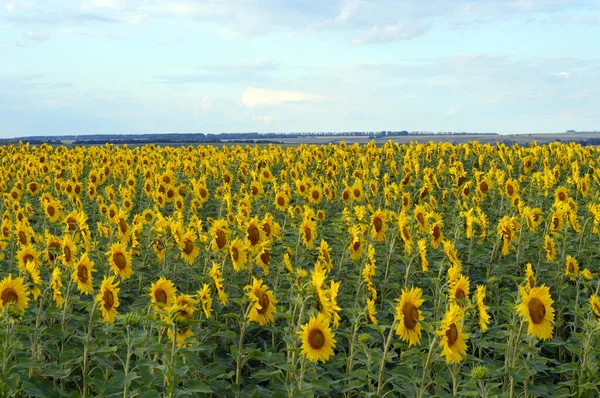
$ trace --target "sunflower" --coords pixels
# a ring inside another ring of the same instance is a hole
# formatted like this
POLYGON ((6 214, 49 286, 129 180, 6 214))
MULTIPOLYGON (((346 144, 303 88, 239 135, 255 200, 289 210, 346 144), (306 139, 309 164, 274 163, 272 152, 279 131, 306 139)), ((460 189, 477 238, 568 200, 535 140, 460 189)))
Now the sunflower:
POLYGON ((62 248, 60 257, 59 257, 63 264, 68 267, 72 267, 75 264, 77 252, 77 248, 71 234, 67 233, 65 233, 61 242, 61 248, 62 248))
POLYGON ((76 282, 79 290, 82 294, 87 295, 93 293, 93 289, 92 280, 93 280, 92 273, 95 272, 94 267, 94 262, 89 259, 87 253, 84 253, 78 262, 75 266, 73 270, 73 281, 76 282))
POLYGON ((114 274, 124 280, 130 278, 133 274, 133 270, 131 262, 131 253, 127 249, 127 247, 124 243, 118 242, 112 245, 106 255, 108 258, 108 262, 114 274))
POLYGON ((566 188, 562 186, 560 186, 555 190, 554 195, 555 199, 555 203, 562 203, 566 202, 569 196, 566 188))
POLYGON ((376 325, 378 324, 378 321, 376 317, 377 312, 376 309, 375 300, 371 299, 367 299, 366 302, 366 313, 370 323, 376 325))
POLYGON ((462 306, 461 300, 468 300, 469 296, 469 278, 461 274, 454 283, 452 283, 450 290, 450 298, 455 301, 462 306))
POLYGON ((565 271, 565 275, 571 276, 572 275, 577 275, 579 272, 579 265, 577 260, 573 257, 569 255, 567 255, 566 260, 565 271))
POLYGON ((421 334, 421 326, 420 321, 424 319, 424 318, 419 308, 423 303, 425 301, 421 298, 422 294, 422 289, 413 287, 411 289, 403 288, 401 297, 397 299, 399 304, 396 307, 396 316, 398 324, 396 330, 396 334, 404 341, 408 342, 410 346, 420 344, 421 334))
POLYGON ((314 242, 317 236, 316 227, 316 222, 307 217, 306 216, 300 226, 300 233, 302 240, 304 244, 308 249, 312 249, 314 245, 314 242))
POLYGON ((331 249, 326 241, 322 239, 319 248, 319 256, 318 258, 320 262, 324 264, 329 273, 331 270, 333 266, 333 262, 331 258, 331 249))
POLYGON ((487 331, 488 329, 489 321, 490 317, 487 311, 489 308, 489 306, 485 305, 484 300, 486 296, 486 289, 485 285, 478 285, 477 288, 476 299, 479 316, 479 324, 482 331, 487 331))
POLYGON ((100 288, 100 293, 96 296, 96 300, 100 305, 100 310, 104 323, 114 323, 117 312, 116 308, 120 305, 118 297, 119 288, 117 288, 120 282, 114 283, 115 276, 106 277, 105 276, 100 288))
POLYGON ((208 284, 204 283, 202 289, 197 292, 198 297, 199 296, 204 314, 205 314, 206 318, 210 318, 210 317, 212 313, 212 298, 210 292, 210 288, 208 284))
POLYGON ((460 363, 466 354, 467 346, 465 340, 470 336, 467 334, 462 332, 463 320, 463 313, 461 307, 456 304, 451 304, 442 322, 440 330, 437 333, 441 338, 440 344, 442 348, 441 356, 446 358, 446 363, 460 363))
POLYGON ((40 274, 40 270, 34 261, 28 261, 26 267, 26 271, 28 276, 28 280, 30 283, 31 292, 35 301, 36 301, 41 293, 39 286, 43 283, 40 274))
POLYGON ((549 261, 553 261, 556 257, 556 245, 554 239, 549 235, 545 235, 544 240, 544 249, 546 253, 546 259, 549 261))
POLYGON ((414 211, 414 217, 420 230, 423 232, 427 232, 429 229, 426 210, 425 209, 422 205, 416 205, 414 211))
POLYGON ((246 230, 247 238, 250 244, 250 246, 255 247, 265 240, 265 233, 260 224, 257 217, 253 217, 246 225, 246 230))
POLYGON ((31 239, 34 233, 30 226, 26 223, 18 222, 17 224, 16 231, 15 236, 16 234, 17 239, 21 246, 25 246, 30 244, 31 243, 31 239))
POLYGON ((418 250, 420 262, 422 269, 423 272, 427 272, 428 270, 429 263, 427 259, 427 252, 426 239, 422 238, 417 243, 418 250))
POLYGON ((512 179, 507 180, 505 186, 505 191, 506 195, 510 198, 512 198, 518 195, 519 189, 519 185, 517 181, 512 179))
POLYGON ((269 273, 269 267, 271 255, 270 249, 267 242, 263 242, 260 246, 256 258, 256 262, 263 270, 264 275, 267 276, 269 273))
POLYGON ((340 281, 336 282, 332 280, 330 281, 329 296, 329 300, 331 308, 331 315, 333 319, 333 323, 335 327, 338 327, 340 322, 341 318, 339 314, 343 309, 339 306, 337 302, 337 297, 341 283, 340 281))
POLYGON ((228 297, 224 290, 224 287, 222 275, 221 268, 219 264, 213 261, 213 265, 210 272, 210 276, 211 276, 220 301, 225 306, 228 302, 228 297))
POLYGON ((320 313, 316 317, 312 316, 307 324, 301 326, 301 331, 297 332, 302 342, 301 353, 305 355, 308 360, 312 362, 316 362, 320 361, 325 362, 334 354, 334 350, 336 343, 335 337, 329 326, 329 320, 320 313))
POLYGON ((13 279, 11 274, 10 274, 0 282, 0 309, 5 310, 6 306, 12 302, 23 309, 27 308, 29 303, 29 293, 22 277, 18 277, 13 279))
POLYGON ((46 240, 46 248, 44 252, 44 258, 53 268, 55 263, 55 262, 59 257, 62 250, 62 240, 56 236, 49 233, 47 233, 45 238, 46 240))
POLYGON ((276 208, 283 212, 287 211, 287 208, 289 204, 289 198, 288 194, 284 191, 279 191, 275 196, 275 204, 276 208))
POLYGON ((541 223, 542 221, 542 216, 543 214, 540 208, 532 208, 526 207, 525 206, 524 211, 526 218, 527 225, 530 231, 535 231, 541 223))
POLYGON ((552 306, 553 301, 550 295, 548 286, 542 285, 543 286, 533 288, 527 293, 523 288, 520 292, 521 296, 521 303, 515 307, 521 317, 528 322, 528 334, 536 337, 540 339, 552 339, 554 318, 554 310, 552 306))
POLYGON ((440 244, 443 240, 443 236, 442 229, 443 223, 441 219, 441 217, 438 217, 432 224, 430 228, 431 242, 433 248, 438 248, 440 244))
POLYGON ((28 262, 33 261, 37 265, 39 265, 39 254, 31 244, 29 244, 22 247, 17 254, 17 261, 18 261, 17 265, 19 269, 24 271, 28 262))
POLYGON ((179 238, 179 247, 181 251, 181 257, 184 261, 186 263, 190 265, 193 264, 200 252, 197 246, 194 244, 196 240, 196 235, 193 231, 189 230, 179 238))
POLYGON ((251 321, 256 322, 261 326, 270 324, 275 320, 273 315, 276 311, 275 305, 278 301, 274 297, 273 292, 268 289, 261 279, 256 279, 254 276, 252 285, 245 286, 246 294, 254 304, 248 314, 248 319, 251 321))
POLYGON ((593 276, 590 270, 586 268, 582 270, 581 274, 583 278, 587 281, 589 281, 593 280, 593 276))
POLYGON ((175 301, 176 295, 176 289, 173 283, 169 280, 162 276, 158 281, 152 284, 150 290, 151 304, 154 304, 154 308, 158 311, 171 307, 175 301))
POLYGON ((62 308, 64 304, 64 297, 63 299, 61 288, 63 284, 62 279, 62 274, 60 269, 57 265, 53 270, 50 283, 53 293, 53 298, 58 308, 62 308))
POLYGON ((386 213, 380 210, 378 210, 372 214, 371 219, 371 238, 377 242, 380 242, 384 240, 387 227, 386 224, 386 213))
POLYGON ((351 236, 352 234, 352 239, 348 247, 349 251, 349 255, 350 259, 355 260, 360 260, 365 252, 365 247, 363 235, 360 226, 353 226, 350 230, 351 236))
POLYGON ((589 299, 590 305, 596 317, 600 320, 600 299, 595 295, 591 295, 589 299))
POLYGON ((536 278, 532 268, 532 264, 527 262, 526 267, 526 278, 525 276, 526 285, 525 289, 528 291, 535 287, 536 282, 536 278))

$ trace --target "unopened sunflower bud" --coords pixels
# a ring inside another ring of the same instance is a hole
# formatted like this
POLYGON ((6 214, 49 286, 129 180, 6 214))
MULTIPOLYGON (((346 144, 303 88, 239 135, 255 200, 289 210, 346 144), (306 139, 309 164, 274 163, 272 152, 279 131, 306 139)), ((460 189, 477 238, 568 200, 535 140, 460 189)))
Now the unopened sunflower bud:
POLYGON ((488 376, 489 372, 488 368, 484 366, 477 366, 473 368, 472 373, 472 377, 475 379, 480 380, 484 379, 488 376))

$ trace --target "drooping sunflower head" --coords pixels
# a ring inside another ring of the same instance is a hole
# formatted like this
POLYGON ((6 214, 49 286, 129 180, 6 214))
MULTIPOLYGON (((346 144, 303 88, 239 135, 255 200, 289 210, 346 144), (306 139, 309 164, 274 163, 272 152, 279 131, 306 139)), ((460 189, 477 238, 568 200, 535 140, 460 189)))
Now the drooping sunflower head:
POLYGON ((452 284, 450 291, 450 298, 456 301, 460 305, 462 306, 464 300, 468 300, 469 296, 469 278, 461 274, 457 278, 456 282, 452 284))
POLYGON ((101 285, 99 294, 96 296, 96 300, 100 305, 100 310, 104 323, 114 323, 117 312, 116 308, 120 305, 118 297, 119 288, 117 288, 119 282, 114 282, 115 275, 108 277, 105 276, 101 285))
POLYGON ((565 271, 565 275, 572 276, 577 275, 579 272, 579 265, 577 260, 573 257, 569 255, 566 258, 565 271))
POLYGON ((462 332, 463 320, 463 312, 461 306, 452 303, 445 315, 440 328, 437 333, 441 337, 440 344, 442 348, 441 356, 446 358, 446 363, 460 363, 465 355, 467 350, 466 341, 468 334, 462 332))
POLYGON ((92 273, 95 272, 94 267, 94 262, 90 260, 87 253, 84 253, 76 264, 73 269, 73 279, 77 284, 79 290, 82 294, 87 295, 93 292, 93 287, 92 282, 93 280, 92 273))
POLYGON ((589 299, 590 305, 592 310, 595 315, 599 320, 600 322, 600 299, 595 295, 591 295, 589 299))
POLYGON ((487 312, 489 306, 485 305, 484 301, 486 296, 486 289, 485 285, 477 285, 477 291, 476 298, 478 311, 479 315, 479 321, 480 327, 482 331, 486 331, 488 328, 490 316, 487 312))
POLYGON ((27 244, 21 248, 17 254, 18 268, 24 271, 28 262, 31 261, 36 262, 34 263, 39 264, 39 254, 31 244, 27 244))
POLYGON ((334 353, 334 349, 336 345, 336 341, 330 327, 329 326, 329 319, 322 314, 319 314, 310 318, 309 322, 301 327, 301 331, 298 332, 299 336, 302 341, 301 351, 309 361, 314 362, 322 361, 324 364, 334 353))
POLYGON ((402 340, 408 342, 410 346, 420 344, 421 336, 421 326, 420 321, 424 319, 424 318, 419 308, 423 303, 425 301, 421 298, 422 294, 422 289, 413 287, 410 289, 404 288, 396 306, 396 316, 398 324, 396 330, 396 334, 400 336, 402 340))
POLYGON ((210 232, 212 239, 211 244, 213 250, 217 251, 222 250, 226 250, 227 245, 230 233, 227 220, 222 219, 218 219, 213 221, 212 226, 210 232))
POLYGON ((387 219, 385 211, 378 210, 372 214, 371 219, 371 236, 374 240, 379 242, 385 240, 386 226, 386 221, 387 219))
POLYGON ((552 306, 553 301, 550 295, 548 286, 542 285, 543 286, 532 288, 528 293, 524 290, 520 290, 521 299, 521 303, 516 306, 517 311, 522 318, 528 322, 528 334, 543 340, 552 338, 553 333, 554 313, 552 306))
POLYGON ((312 249, 316 238, 317 237, 316 224, 314 221, 307 217, 306 216, 300 226, 300 235, 304 244, 308 249, 312 249))
POLYGON ((254 304, 248 315, 248 320, 259 323, 262 326, 270 324, 275 320, 273 315, 276 311, 275 305, 278 301, 274 297, 273 292, 268 289, 261 279, 256 279, 254 276, 252 285, 245 286, 246 294, 254 304))

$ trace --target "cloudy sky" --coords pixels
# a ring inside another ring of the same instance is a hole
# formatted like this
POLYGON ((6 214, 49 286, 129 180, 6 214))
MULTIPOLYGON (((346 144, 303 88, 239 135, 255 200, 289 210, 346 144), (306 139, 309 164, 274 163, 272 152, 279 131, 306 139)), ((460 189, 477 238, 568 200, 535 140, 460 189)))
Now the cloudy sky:
POLYGON ((149 132, 262 132, 412 130, 518 133, 600 129, 600 0, 125 0, 0 0, 0 136, 149 132))

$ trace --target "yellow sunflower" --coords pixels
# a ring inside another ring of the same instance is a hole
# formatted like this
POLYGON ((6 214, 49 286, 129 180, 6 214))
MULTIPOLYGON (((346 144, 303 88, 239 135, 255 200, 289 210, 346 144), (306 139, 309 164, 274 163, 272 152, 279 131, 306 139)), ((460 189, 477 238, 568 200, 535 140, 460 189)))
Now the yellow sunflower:
POLYGON ((311 317, 308 323, 302 326, 298 334, 302 342, 301 353, 304 354, 309 361, 314 362, 322 361, 324 363, 334 354, 334 350, 336 343, 335 337, 329 326, 329 319, 319 313, 315 318, 315 316, 311 317))
POLYGON ((71 234, 66 232, 63 237, 61 244, 62 249, 61 252, 60 259, 65 266, 71 267, 75 264, 77 252, 77 248, 71 234))
POLYGON ((469 278, 461 274, 454 283, 452 283, 450 290, 450 299, 457 301, 458 304, 461 305, 461 300, 468 300, 469 296, 469 278))
POLYGON ((590 305, 596 317, 600 320, 600 299, 595 295, 591 295, 589 299, 590 305))
POLYGON ((380 242, 385 239, 385 234, 387 229, 386 220, 386 212, 378 210, 372 214, 371 219, 371 236, 374 241, 380 242))
POLYGON ((118 297, 119 288, 117 288, 119 282, 114 283, 115 276, 106 277, 105 276, 100 288, 100 293, 96 296, 96 300, 100 305, 100 310, 102 317, 104 323, 114 323, 117 312, 116 308, 120 305, 118 297))
POLYGON ((316 223, 309 218, 305 218, 300 226, 300 234, 303 242, 305 246, 309 249, 313 249, 314 242, 317 236, 316 231, 316 223))
POLYGON ((378 321, 376 317, 377 313, 376 309, 375 300, 371 299, 367 299, 366 302, 367 303, 366 308, 366 313, 368 318, 371 323, 372 324, 377 325, 378 321))
POLYGON ((484 300, 486 296, 486 289, 485 285, 477 285, 477 291, 476 298, 478 311, 479 315, 479 324, 482 331, 487 331, 490 320, 489 322, 490 317, 487 311, 489 308, 489 306, 485 305, 484 300))
POLYGON ((196 235, 193 231, 187 230, 179 239, 179 247, 181 251, 181 257, 184 261, 186 263, 190 265, 194 263, 195 260, 200 253, 199 248, 195 244, 196 239, 196 235))
POLYGON ((210 288, 208 284, 204 283, 202 289, 197 292, 198 297, 199 296, 204 314, 205 314, 206 318, 210 318, 210 317, 212 313, 212 298, 210 292, 210 288))
POLYGON ((429 263, 427 259, 427 250, 426 239, 422 238, 417 243, 420 262, 422 269, 423 272, 427 272, 428 270, 429 263))
POLYGON ((165 309, 173 305, 175 301, 176 295, 176 289, 173 283, 169 280, 162 276, 158 281, 152 284, 150 290, 151 303, 154 304, 154 308, 157 310, 165 309))
POLYGON ((265 233, 260 224, 257 217, 253 217, 246 225, 246 232, 247 236, 246 237, 250 244, 250 246, 255 247, 265 240, 265 233))
POLYGON ((10 274, 0 282, 0 309, 4 310, 8 304, 13 303, 24 309, 28 307, 29 301, 29 293, 22 277, 18 277, 13 279, 11 274, 10 274))
POLYGON ((529 291, 533 288, 535 287, 536 282, 536 278, 534 272, 532 268, 532 264, 527 262, 526 267, 526 275, 525 279, 526 283, 526 290, 529 291))
POLYGON ((554 310, 552 307, 553 301, 550 295, 548 286, 542 285, 543 286, 533 288, 528 292, 521 290, 521 303, 515 307, 521 317, 528 322, 528 334, 543 340, 546 339, 551 339, 553 334, 554 310))
POLYGON ((275 196, 275 205, 277 209, 284 212, 287 211, 287 208, 289 204, 289 197, 285 191, 279 191, 275 196))
POLYGON ((569 255, 567 255, 566 260, 565 271, 565 275, 571 276, 573 275, 577 275, 579 272, 579 265, 577 260, 573 257, 569 255))
POLYGON ((254 303, 248 315, 249 320, 257 323, 262 326, 270 324, 275 320, 273 315, 276 311, 275 305, 278 301, 274 297, 273 292, 268 289, 261 279, 256 279, 254 276, 252 285, 245 286, 246 294, 254 303))
POLYGON ((129 278, 133 275, 132 263, 131 256, 125 244, 120 242, 117 242, 112 245, 110 249, 106 254, 108 256, 108 260, 114 274, 125 280, 129 278))
POLYGON ((87 295, 93 293, 93 289, 92 280, 93 280, 92 273, 95 272, 94 267, 94 262, 89 259, 87 253, 84 253, 78 262, 75 266, 73 270, 73 281, 76 282, 79 290, 82 294, 87 295))
POLYGON ((420 344, 421 334, 421 326, 420 321, 424 319, 424 318, 419 308, 425 300, 421 298, 422 294, 422 289, 413 287, 409 290, 408 288, 404 288, 401 296, 398 300, 398 304, 396 307, 396 316, 398 324, 396 330, 396 334, 404 341, 408 342, 410 346, 420 344))
POLYGON ((217 294, 220 302, 225 306, 228 302, 228 297, 226 293, 225 293, 222 275, 221 268, 219 264, 213 261, 213 265, 210 272, 210 276, 212 277, 215 288, 217 290, 217 294))
POLYGON ((37 266, 39 263, 39 254, 31 244, 29 244, 22 247, 17 254, 17 261, 18 261, 17 265, 19 269, 24 271, 28 262, 31 261, 35 262, 37 266))
POLYGON ((57 265, 53 270, 50 283, 53 293, 53 298, 58 308, 62 308, 64 304, 64 299, 62 293, 61 288, 63 284, 62 279, 62 274, 60 269, 57 265))
POLYGON ((365 251, 365 247, 363 235, 360 226, 354 226, 349 230, 352 236, 352 240, 348 246, 350 259, 357 260, 361 259, 365 251))
POLYGON ((231 242, 231 246, 229 251, 231 260, 232 260, 234 271, 238 272, 241 270, 246 268, 247 259, 247 255, 246 251, 249 245, 246 241, 236 238, 231 242))
POLYGON ((545 235, 544 240, 544 249, 546 253, 546 260, 551 261, 555 260, 557 252, 556 251, 556 245, 554 239, 549 235, 545 235))
POLYGON ((460 363, 466 354, 467 346, 465 340, 470 336, 467 334, 462 332, 463 322, 463 313, 461 307, 458 305, 453 303, 446 313, 440 328, 437 333, 441 338, 440 344, 442 348, 441 356, 446 358, 446 363, 460 363))

